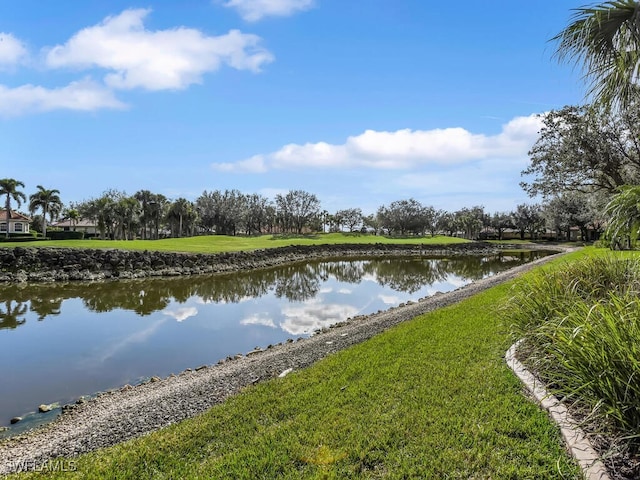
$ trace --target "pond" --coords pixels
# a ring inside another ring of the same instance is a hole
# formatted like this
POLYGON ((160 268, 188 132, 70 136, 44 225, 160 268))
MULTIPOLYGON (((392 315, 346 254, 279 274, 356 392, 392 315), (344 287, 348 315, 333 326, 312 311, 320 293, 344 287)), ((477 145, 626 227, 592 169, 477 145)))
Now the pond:
POLYGON ((153 376, 163 377, 203 365, 210 365, 229 356, 312 334, 316 331, 355 316, 370 314, 439 292, 445 292, 543 256, 546 252, 506 252, 494 256, 478 257, 454 256, 449 258, 393 257, 318 261, 288 265, 276 268, 231 274, 89 283, 59 283, 44 285, 0 285, 0 426, 8 426, 11 418, 21 416, 25 419, 0 434, 10 435, 52 418, 60 412, 59 407, 46 414, 36 413, 40 403, 61 405, 98 392, 144 381, 153 376))

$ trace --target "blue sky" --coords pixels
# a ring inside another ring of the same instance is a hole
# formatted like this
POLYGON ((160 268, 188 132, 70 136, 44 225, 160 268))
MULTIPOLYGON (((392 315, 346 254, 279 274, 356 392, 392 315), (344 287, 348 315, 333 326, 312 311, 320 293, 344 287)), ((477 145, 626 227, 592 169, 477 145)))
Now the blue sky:
POLYGON ((520 172, 528 163, 527 152, 537 138, 540 113, 566 105, 583 103, 585 90, 579 70, 553 60, 554 44, 548 41, 568 23, 573 9, 584 5, 580 1, 466 0, 445 3, 426 0, 270 0, 92 0, 57 2, 0 2, 0 176, 24 181, 27 196, 39 185, 60 190, 64 203, 96 197, 109 188, 132 194, 141 189, 194 200, 204 191, 234 189, 270 197, 297 188, 316 194, 327 211, 359 206, 367 214, 394 200, 414 198, 425 204, 448 210, 482 204, 488 212, 513 210, 518 203, 533 203, 519 187, 520 172))

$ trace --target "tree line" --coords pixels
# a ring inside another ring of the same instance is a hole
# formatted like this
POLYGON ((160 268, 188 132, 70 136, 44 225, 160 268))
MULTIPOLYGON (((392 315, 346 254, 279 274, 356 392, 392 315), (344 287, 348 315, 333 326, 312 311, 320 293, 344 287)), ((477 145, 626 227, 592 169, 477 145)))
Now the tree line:
MULTIPOLYGON (((449 212, 426 205, 414 199, 399 200, 380 206, 374 214, 365 215, 360 208, 347 208, 332 212, 322 209, 320 200, 314 194, 301 190, 293 190, 270 199, 259 194, 245 194, 237 190, 222 190, 204 191, 194 202, 183 198, 171 200, 161 194, 142 189, 131 195, 115 190, 108 190, 98 197, 64 206, 57 189, 47 189, 39 185, 36 192, 29 196, 28 208, 33 217, 32 227, 46 237, 47 223, 60 218, 68 220, 73 231, 81 219, 91 221, 101 239, 157 239, 163 237, 181 237, 208 234, 230 235, 297 234, 316 232, 362 232, 395 236, 418 236, 443 234, 471 239, 486 238, 502 239, 506 230, 515 230, 521 238, 537 238, 552 229, 556 238, 568 238, 570 226, 578 226, 586 240, 587 230, 602 231, 602 225, 596 204, 587 197, 576 195, 566 195, 544 205, 519 204, 513 211, 489 213, 480 205, 449 212)), ((19 208, 28 197, 18 188, 25 186, 22 182, 12 179, 0 179, 0 194, 5 200, 5 209, 10 212, 12 200, 19 208)))

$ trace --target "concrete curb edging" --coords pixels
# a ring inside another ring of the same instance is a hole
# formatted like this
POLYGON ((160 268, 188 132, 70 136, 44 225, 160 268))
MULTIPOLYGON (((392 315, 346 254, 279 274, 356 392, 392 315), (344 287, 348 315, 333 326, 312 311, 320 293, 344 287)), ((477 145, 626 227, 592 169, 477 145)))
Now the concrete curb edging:
POLYGON ((515 356, 517 348, 521 341, 518 341, 510 347, 505 356, 506 362, 520 380, 541 406, 547 410, 555 423, 560 427, 562 436, 571 454, 575 458, 582 470, 586 480, 612 480, 602 462, 583 431, 564 405, 557 400, 555 396, 551 395, 540 381, 517 360, 515 356))

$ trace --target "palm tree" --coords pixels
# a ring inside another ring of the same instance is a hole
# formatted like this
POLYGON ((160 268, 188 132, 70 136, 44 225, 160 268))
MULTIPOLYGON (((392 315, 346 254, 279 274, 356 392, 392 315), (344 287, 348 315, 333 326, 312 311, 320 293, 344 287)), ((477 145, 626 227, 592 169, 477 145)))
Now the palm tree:
POLYGON ((191 202, 183 198, 179 198, 174 202, 171 205, 167 214, 167 219, 171 226, 172 234, 173 237, 182 237, 184 229, 191 232, 192 228, 197 216, 191 202))
POLYGON ((614 196, 605 209, 605 213, 609 218, 608 224, 605 235, 611 242, 611 248, 620 248, 624 247, 629 248, 637 241, 640 230, 640 186, 623 186, 619 188, 620 193, 614 196))
POLYGON ((17 204, 19 208, 23 201, 26 201, 26 197, 24 193, 18 190, 18 186, 24 188, 25 186, 23 182, 13 179, 5 178, 0 180, 0 196, 6 195, 5 205, 6 221, 6 237, 9 238, 9 224, 11 216, 11 200, 12 198, 17 204))
POLYGON ((141 207, 137 199, 133 197, 121 197, 115 205, 114 210, 118 224, 118 228, 121 238, 127 240, 133 240, 135 236, 134 226, 138 223, 141 207))
POLYGON ((153 194, 148 190, 141 190, 136 192, 133 197, 140 202, 141 206, 141 214, 140 218, 142 230, 142 238, 143 240, 147 239, 148 224, 151 216, 150 211, 150 204, 153 200, 153 194))
POLYGON ((52 220, 57 217, 62 210, 63 204, 59 196, 59 190, 55 189, 45 189, 42 185, 37 185, 38 191, 30 196, 29 210, 33 213, 39 208, 42 209, 43 215, 43 237, 46 238, 47 212, 52 220))
POLYGON ((153 231, 154 233, 153 238, 158 239, 159 237, 160 223, 169 204, 168 198, 161 194, 152 194, 147 206, 149 218, 148 219, 153 227, 153 231))
POLYGON ((73 227, 73 231, 75 232, 76 231, 76 227, 79 217, 80 219, 80 214, 78 210, 75 208, 69 208, 63 212, 64 217, 69 219, 70 223, 73 227))
POLYGON ((586 78, 590 83, 589 94, 605 107, 616 106, 627 107, 637 97, 640 68, 640 2, 633 0, 612 0, 593 6, 576 9, 571 23, 551 40, 559 42, 556 54, 559 60, 582 65, 586 78))

